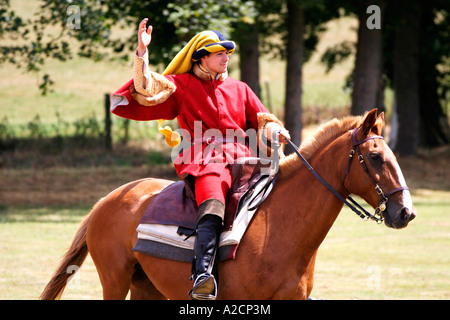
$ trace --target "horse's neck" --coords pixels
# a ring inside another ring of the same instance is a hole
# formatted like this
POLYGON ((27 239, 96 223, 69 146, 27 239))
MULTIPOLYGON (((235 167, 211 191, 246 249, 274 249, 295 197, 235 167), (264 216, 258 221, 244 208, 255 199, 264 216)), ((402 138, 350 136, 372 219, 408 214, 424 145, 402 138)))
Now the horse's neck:
MULTIPOLYGON (((342 202, 329 191, 325 187, 319 180, 312 175, 306 167, 302 166, 291 176, 281 180, 272 193, 272 205, 268 210, 268 228, 275 231, 272 235, 274 240, 284 244, 289 243, 289 248, 294 256, 313 255, 323 240, 333 224, 343 206, 342 202)), ((346 156, 340 156, 348 149, 344 139, 331 143, 327 148, 320 151, 309 162, 326 181, 345 197, 345 189, 342 184, 342 179, 346 164, 346 156), (335 168, 343 168, 338 170, 335 168)))

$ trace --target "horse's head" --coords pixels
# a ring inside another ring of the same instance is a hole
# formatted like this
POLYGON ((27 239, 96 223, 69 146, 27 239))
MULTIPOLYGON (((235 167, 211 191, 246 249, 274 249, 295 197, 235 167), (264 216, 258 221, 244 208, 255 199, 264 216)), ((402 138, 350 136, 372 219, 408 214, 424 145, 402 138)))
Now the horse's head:
POLYGON ((383 216, 386 226, 398 229, 406 227, 410 221, 416 217, 416 211, 412 203, 412 199, 401 170, 395 155, 381 136, 382 130, 384 126, 384 112, 377 116, 377 110, 375 109, 366 114, 361 126, 354 130, 352 134, 353 149, 352 154, 355 160, 350 162, 348 167, 345 182, 345 186, 349 192, 360 196, 383 216))

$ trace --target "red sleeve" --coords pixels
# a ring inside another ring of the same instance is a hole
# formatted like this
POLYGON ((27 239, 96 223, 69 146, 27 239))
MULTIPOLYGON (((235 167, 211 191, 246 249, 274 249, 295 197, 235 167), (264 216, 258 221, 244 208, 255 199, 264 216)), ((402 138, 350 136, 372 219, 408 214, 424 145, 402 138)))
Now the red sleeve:
POLYGON ((143 106, 133 99, 130 92, 130 87, 133 83, 133 79, 132 79, 126 83, 119 89, 111 95, 111 112, 116 115, 125 118, 133 120, 144 121, 162 119, 167 120, 171 120, 177 117, 178 113, 178 105, 176 101, 176 94, 179 88, 177 86, 177 91, 173 94, 163 103, 153 106, 143 106))

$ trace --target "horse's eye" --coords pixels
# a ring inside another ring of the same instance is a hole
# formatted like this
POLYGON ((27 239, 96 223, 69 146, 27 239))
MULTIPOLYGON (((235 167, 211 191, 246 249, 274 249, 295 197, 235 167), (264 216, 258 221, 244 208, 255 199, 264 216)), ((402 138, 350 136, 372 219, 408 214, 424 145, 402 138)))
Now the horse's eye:
POLYGON ((383 162, 382 156, 378 153, 371 153, 370 156, 371 159, 375 161, 383 162))

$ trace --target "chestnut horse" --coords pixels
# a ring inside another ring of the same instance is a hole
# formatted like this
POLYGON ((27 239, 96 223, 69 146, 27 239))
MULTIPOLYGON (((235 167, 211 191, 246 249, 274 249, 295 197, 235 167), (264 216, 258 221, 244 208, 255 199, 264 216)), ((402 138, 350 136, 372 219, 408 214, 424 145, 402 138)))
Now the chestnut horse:
MULTIPOLYGON (((260 206, 242 240, 235 259, 218 263, 219 282, 218 299, 307 299, 313 287, 315 259, 318 249, 343 207, 343 203, 309 172, 294 153, 280 161, 279 177, 271 193, 260 206)), ((68 268, 74 265, 80 267, 89 251, 96 266, 103 289, 103 299, 124 299, 131 289, 130 299, 188 299, 188 292, 192 286, 190 279, 191 264, 166 260, 132 251, 137 239, 136 228, 144 211, 152 201, 155 195, 172 182, 159 179, 144 179, 121 186, 99 201, 82 223, 71 246, 53 277, 41 295, 41 299, 56 299, 60 297, 71 274, 68 268)), ((375 109, 363 116, 332 120, 323 125, 310 140, 302 144, 300 151, 322 177, 341 195, 345 198, 352 193, 358 195, 374 208, 378 206, 382 198, 374 187, 374 182, 389 195, 385 210, 381 214, 387 227, 398 229, 406 227, 416 214, 400 168, 393 153, 380 135, 384 125, 384 113, 378 115, 375 109), (349 153, 352 148, 352 133, 354 129, 358 131, 355 137, 359 142, 359 151, 365 160, 367 172, 358 161, 349 162, 349 153)))

